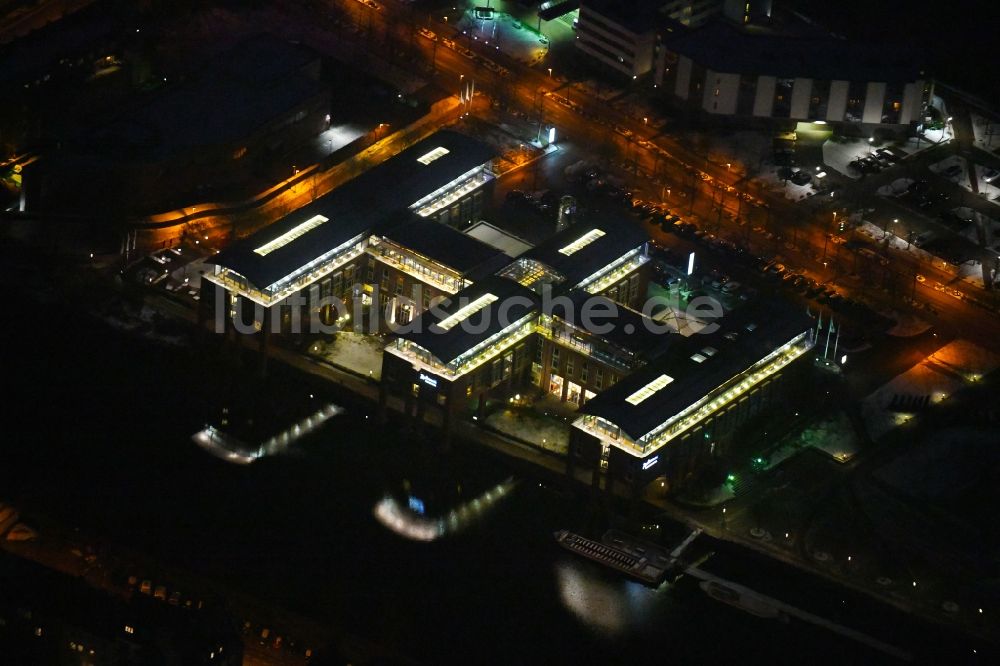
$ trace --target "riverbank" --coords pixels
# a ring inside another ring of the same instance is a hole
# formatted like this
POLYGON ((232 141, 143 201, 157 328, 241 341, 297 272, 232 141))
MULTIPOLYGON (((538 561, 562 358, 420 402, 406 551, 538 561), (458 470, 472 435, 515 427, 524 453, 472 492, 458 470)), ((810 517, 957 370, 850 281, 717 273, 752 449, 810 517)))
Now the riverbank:
MULTIPOLYGON (((26 329, 6 346, 23 356, 9 369, 14 376, 36 375, 46 378, 24 398, 32 410, 53 409, 60 417, 40 424, 38 452, 17 453, 11 462, 30 471, 24 507, 50 508, 57 523, 98 525, 114 541, 124 539, 139 551, 236 590, 253 590, 265 608, 291 606, 296 612, 365 641, 377 640, 429 663, 441 663, 449 648, 422 637, 468 634, 450 654, 472 658, 485 636, 498 636, 498 622, 510 642, 541 646, 532 659, 510 651, 512 663, 534 663, 567 649, 581 658, 593 652, 639 655, 641 664, 653 662, 643 640, 594 638, 589 627, 609 613, 598 601, 607 589, 621 590, 624 615, 640 627, 671 628, 734 621, 727 631, 748 639, 773 630, 726 615, 728 607, 686 610, 702 601, 701 592, 675 586, 649 593, 562 559, 550 536, 555 528, 594 534, 628 512, 624 500, 612 495, 593 498, 586 473, 570 481, 562 459, 461 422, 451 452, 442 452, 434 439, 434 424, 404 424, 392 417, 386 428, 373 427, 375 385, 366 379, 281 351, 267 381, 254 381, 256 351, 227 349, 217 337, 191 331, 187 344, 169 348, 104 329, 102 324, 81 320, 78 327, 42 331, 41 339, 26 329), (227 465, 203 453, 189 441, 210 409, 244 399, 265 415, 280 416, 279 405, 304 401, 312 394, 348 409, 293 451, 246 466, 227 465), (387 490, 406 488, 419 499, 440 498, 438 487, 460 488, 467 498, 512 474, 541 483, 522 484, 483 525, 429 544, 406 543, 371 520, 372 510, 387 490), (458 608, 476 628, 466 631, 452 617, 458 608), (585 613, 575 606, 584 590, 593 603, 585 613), (568 608, 587 623, 583 628, 565 617, 568 608), (545 640, 551 631, 576 647, 545 640), (510 579, 519 581, 518 594, 508 593, 510 579), (37 356, 40 349, 52 349, 51 359, 37 356)), ((108 275, 55 273, 64 283, 52 301, 77 305, 60 311, 71 322, 93 303, 124 296, 108 275)), ((657 503, 639 509, 638 522, 647 526, 671 507, 657 503)), ((832 586, 813 581, 800 586, 837 600, 832 586)), ((799 651, 825 638, 795 633, 799 651)), ((790 575, 779 570, 752 584, 763 587, 790 575)), ((676 527, 661 522, 663 541, 676 540, 676 527)), ((741 568, 740 581, 759 576, 757 564, 741 568)), ((707 531, 735 544, 716 524, 707 531)), ((711 648, 690 645, 687 657, 711 648)), ((724 546, 707 538, 703 546, 715 550, 724 546)))
MULTIPOLYGON (((653 492, 648 492, 642 497, 643 515, 661 517, 691 528, 699 528, 712 538, 734 544, 866 595, 927 621, 963 631, 991 642, 995 634, 992 623, 985 622, 981 613, 955 614, 950 599, 921 596, 901 583, 891 586, 876 578, 862 579, 855 575, 856 567, 846 567, 827 558, 818 558, 801 547, 788 548, 788 540, 765 538, 746 521, 738 521, 732 513, 729 520, 719 513, 719 507, 692 507, 678 504, 653 492)), ((524 465, 529 474, 536 476, 541 473, 552 482, 590 496, 593 502, 611 501, 620 515, 637 516, 636 512, 630 510, 631 493, 629 488, 613 484, 604 497, 594 491, 591 470, 574 468, 572 477, 568 476, 565 457, 470 420, 458 420, 454 426, 456 438, 461 442, 485 448, 524 465)), ((357 373, 277 345, 271 345, 270 356, 284 365, 348 390, 377 405, 378 382, 357 373)), ((440 415, 432 410, 424 414, 422 425, 433 429, 441 426, 440 415)), ((390 411, 400 414, 406 409, 401 399, 390 396, 386 405, 390 411)), ((257 355, 255 340, 245 347, 238 339, 244 354, 257 355)), ((631 528, 637 531, 643 528, 641 520, 633 519, 631 528)), ((194 323, 193 313, 187 313, 187 321, 194 323)), ((160 299, 153 291, 153 298, 160 299)))

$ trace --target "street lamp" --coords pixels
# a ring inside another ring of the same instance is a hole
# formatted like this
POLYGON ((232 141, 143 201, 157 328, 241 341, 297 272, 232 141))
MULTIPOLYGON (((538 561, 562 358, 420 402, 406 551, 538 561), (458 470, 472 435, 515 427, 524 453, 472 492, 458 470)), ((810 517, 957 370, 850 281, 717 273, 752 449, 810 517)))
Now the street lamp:
POLYGON ((552 67, 548 68, 548 73, 550 78, 552 78, 552 67))
POLYGON ((874 140, 873 136, 868 138, 869 150, 869 156, 872 152, 872 145, 874 140))

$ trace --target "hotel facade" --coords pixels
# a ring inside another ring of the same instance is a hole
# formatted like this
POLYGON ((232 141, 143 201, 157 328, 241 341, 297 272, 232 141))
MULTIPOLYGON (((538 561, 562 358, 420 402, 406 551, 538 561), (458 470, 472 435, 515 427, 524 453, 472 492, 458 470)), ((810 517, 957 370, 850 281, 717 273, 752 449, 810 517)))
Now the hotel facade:
POLYGON ((727 21, 717 20, 692 30, 679 31, 666 35, 658 52, 654 76, 656 85, 684 107, 714 116, 895 126, 907 126, 920 121, 930 92, 930 83, 918 65, 913 49, 890 45, 860 44, 826 37, 810 38, 750 31, 727 21))
POLYGON ((505 264, 509 259, 500 252, 460 232, 452 226, 477 220, 493 184, 492 160, 497 156, 491 147, 456 132, 441 131, 407 149, 260 232, 236 242, 211 259, 212 271, 204 276, 201 316, 219 318, 219 302, 225 303, 220 324, 231 326, 234 321, 255 322, 258 330, 288 332, 294 327, 320 323, 376 332, 395 322, 406 323, 434 300, 454 294, 470 284, 477 273, 505 264), (317 309, 304 303, 323 303, 317 309))
POLYGON ((727 314, 714 332, 676 339, 656 360, 583 406, 570 434, 569 469, 579 464, 636 490, 659 478, 669 490, 682 486, 708 461, 728 454, 737 429, 755 416, 771 413, 777 416, 789 389, 799 389, 815 339, 812 320, 804 312, 781 301, 762 301, 727 314))
POLYGON ((777 390, 812 345, 804 313, 791 314, 784 304, 746 305, 724 316, 721 333, 686 337, 649 317, 647 295, 652 264, 648 255, 648 235, 629 219, 582 220, 559 231, 515 258, 450 226, 477 217, 493 183, 492 148, 452 131, 441 131, 266 229, 236 243, 214 257, 202 288, 203 318, 211 317, 228 333, 239 322, 252 322, 266 359, 268 334, 292 332, 318 322, 331 328, 386 335, 379 386, 380 408, 399 401, 407 415, 419 418, 437 412, 447 440, 457 419, 485 419, 489 405, 545 396, 578 412, 570 436, 569 470, 581 464, 636 484, 654 474, 680 485, 706 456, 721 454, 733 429, 777 400, 777 390), (437 214, 448 208, 447 223, 437 214))

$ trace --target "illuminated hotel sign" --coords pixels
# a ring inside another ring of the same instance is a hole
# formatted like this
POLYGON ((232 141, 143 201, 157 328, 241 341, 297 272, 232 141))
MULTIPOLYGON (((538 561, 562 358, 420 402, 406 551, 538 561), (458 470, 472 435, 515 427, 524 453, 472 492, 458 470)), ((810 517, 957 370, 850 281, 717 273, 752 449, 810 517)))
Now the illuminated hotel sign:
POLYGON ((438 380, 424 373, 419 373, 419 379, 426 384, 432 387, 438 387, 438 380))
POLYGON ((672 382, 673 378, 665 374, 658 377, 641 388, 626 398, 626 402, 636 406, 672 382))
POLYGON ((255 253, 261 256, 266 256, 272 252, 281 248, 328 221, 328 218, 322 215, 316 215, 279 236, 266 244, 254 249, 255 253))
POLYGON ((443 147, 438 147, 418 158, 416 160, 422 164, 427 165, 441 157, 449 153, 449 150, 443 147))
POLYGON ((588 232, 572 243, 558 250, 559 253, 569 256, 577 252, 606 234, 601 229, 595 229, 588 232))
POLYGON ((654 456, 643 462, 642 467, 643 470, 647 470, 654 466, 658 463, 658 455, 654 456))
POLYGON ((440 328, 447 331, 499 299, 498 297, 488 292, 464 306, 454 313, 436 324, 440 328))

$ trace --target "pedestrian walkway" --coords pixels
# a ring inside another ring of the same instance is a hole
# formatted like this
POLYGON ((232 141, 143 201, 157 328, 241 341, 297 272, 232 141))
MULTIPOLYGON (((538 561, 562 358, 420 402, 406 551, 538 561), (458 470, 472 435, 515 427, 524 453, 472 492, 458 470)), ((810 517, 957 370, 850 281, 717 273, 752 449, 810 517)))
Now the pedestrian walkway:
POLYGON ((762 614, 764 609, 772 609, 789 617, 810 623, 856 641, 890 656, 907 661, 912 660, 912 655, 896 647, 854 629, 850 628, 796 607, 705 571, 694 566, 685 569, 686 574, 715 585, 719 590, 731 592, 733 600, 726 602, 753 614, 762 614))

